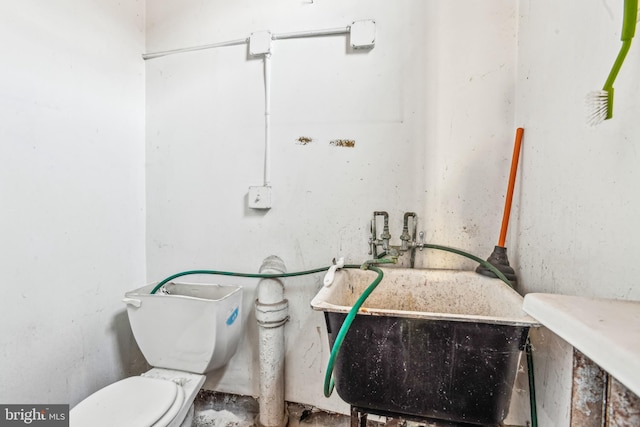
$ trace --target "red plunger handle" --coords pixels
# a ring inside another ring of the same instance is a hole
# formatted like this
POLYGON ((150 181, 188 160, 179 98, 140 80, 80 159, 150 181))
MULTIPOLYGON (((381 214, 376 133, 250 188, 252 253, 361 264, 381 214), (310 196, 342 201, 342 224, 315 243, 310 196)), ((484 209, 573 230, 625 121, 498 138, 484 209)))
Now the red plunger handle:
POLYGON ((501 230, 498 246, 504 247, 505 243, 511 208, 516 176, 524 128, 517 128, 513 153, 508 186, 506 197, 501 230))

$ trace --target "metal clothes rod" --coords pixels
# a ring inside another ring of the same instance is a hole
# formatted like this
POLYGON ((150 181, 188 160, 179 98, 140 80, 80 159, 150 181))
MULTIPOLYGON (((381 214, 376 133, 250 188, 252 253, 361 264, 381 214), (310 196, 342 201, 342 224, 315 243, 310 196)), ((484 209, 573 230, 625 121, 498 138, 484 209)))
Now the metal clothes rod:
MULTIPOLYGON (((175 54, 210 49, 214 48, 246 44, 249 42, 249 38, 243 38, 229 41, 210 44, 164 51, 154 52, 141 55, 144 60, 152 59, 175 54)), ((270 35, 272 40, 277 40, 313 37, 334 35, 347 34, 350 30, 350 26, 337 28, 320 30, 315 30, 275 34, 270 35)))

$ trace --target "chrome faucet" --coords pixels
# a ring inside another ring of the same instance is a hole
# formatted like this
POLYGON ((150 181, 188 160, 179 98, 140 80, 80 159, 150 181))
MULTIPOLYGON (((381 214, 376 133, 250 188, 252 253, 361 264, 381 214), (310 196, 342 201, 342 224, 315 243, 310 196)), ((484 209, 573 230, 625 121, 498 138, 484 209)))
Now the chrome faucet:
POLYGON ((389 243, 391 236, 389 230, 389 224, 388 226, 389 216, 386 211, 375 211, 373 214, 373 218, 371 222, 371 235, 369 239, 369 247, 370 245, 369 255, 373 255, 375 260, 383 255, 378 256, 377 250, 378 246, 382 246, 382 249, 385 253, 389 248, 389 243), (377 222, 376 219, 378 216, 382 216, 384 221, 383 224, 383 231, 380 236, 380 239, 377 238, 377 234, 376 227, 377 222))
POLYGON ((416 236, 416 232, 417 224, 416 220, 417 216, 414 212, 407 212, 404 214, 403 231, 400 237, 401 243, 401 249, 405 251, 409 249, 409 245, 411 241, 415 242, 416 236), (412 218, 412 224, 413 228, 412 232, 412 236, 409 235, 409 229, 408 225, 409 221, 409 218, 412 218))
POLYGON ((374 211, 371 223, 371 234, 369 238, 369 254, 375 259, 381 258, 386 256, 396 258, 402 255, 407 251, 411 251, 410 264, 413 269, 415 258, 415 248, 423 249, 424 245, 424 232, 419 232, 420 242, 416 241, 417 219, 417 215, 413 212, 408 212, 404 213, 403 230, 400 238, 401 242, 400 246, 395 246, 390 244, 391 236, 389 229, 389 214, 385 211, 374 211), (383 230, 378 239, 377 234, 377 217, 383 216, 383 230), (378 246, 382 246, 382 252, 378 253, 378 246), (409 225, 411 219, 411 234, 409 225))

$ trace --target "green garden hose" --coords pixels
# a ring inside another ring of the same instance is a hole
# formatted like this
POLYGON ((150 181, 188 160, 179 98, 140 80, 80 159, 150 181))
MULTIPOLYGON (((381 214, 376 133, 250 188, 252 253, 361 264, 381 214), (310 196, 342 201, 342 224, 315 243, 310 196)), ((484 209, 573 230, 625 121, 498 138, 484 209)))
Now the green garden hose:
MULTIPOLYGON (((330 397, 333 391, 335 384, 333 377, 333 371, 336 358, 346 335, 360 308, 368 297, 383 279, 383 272, 378 268, 367 263, 364 263, 362 267, 376 272, 378 277, 369 285, 354 304, 349 312, 336 336, 330 355, 325 375, 324 386, 323 388, 325 397, 330 397)), ((344 266, 348 268, 352 266, 344 266)))
POLYGON ((329 266, 316 269, 298 272, 270 274, 254 273, 242 273, 211 270, 191 270, 177 273, 166 278, 157 284, 150 293, 155 294, 160 288, 170 281, 176 278, 189 275, 196 275, 200 274, 229 276, 253 278, 279 278, 299 276, 312 274, 328 270, 329 266))
POLYGON ((532 427, 538 427, 537 411, 536 404, 535 382, 534 373, 534 368, 531 343, 528 337, 525 347, 527 363, 530 405, 530 410, 532 425, 532 427))

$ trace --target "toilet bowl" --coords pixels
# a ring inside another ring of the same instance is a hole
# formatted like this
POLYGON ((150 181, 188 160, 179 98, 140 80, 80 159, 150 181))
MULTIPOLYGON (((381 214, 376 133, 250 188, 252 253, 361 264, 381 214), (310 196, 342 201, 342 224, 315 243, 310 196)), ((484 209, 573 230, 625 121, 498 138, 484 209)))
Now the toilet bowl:
POLYGON ((74 407, 70 413, 70 426, 112 427, 138 427, 143 426, 166 427, 191 426, 193 413, 190 418, 186 416, 192 408, 194 399, 205 380, 205 376, 178 371, 154 368, 144 374, 124 379, 103 388, 94 393, 74 407))
POLYGON ((147 361, 154 368, 141 375, 124 379, 100 389, 70 410, 70 427, 186 427, 191 426, 193 415, 193 401, 206 378, 205 373, 225 365, 236 351, 242 330, 242 321, 240 313, 242 305, 242 287, 187 283, 168 283, 161 292, 150 294, 155 283, 126 293, 124 301, 127 305, 129 319, 135 339, 147 361))

